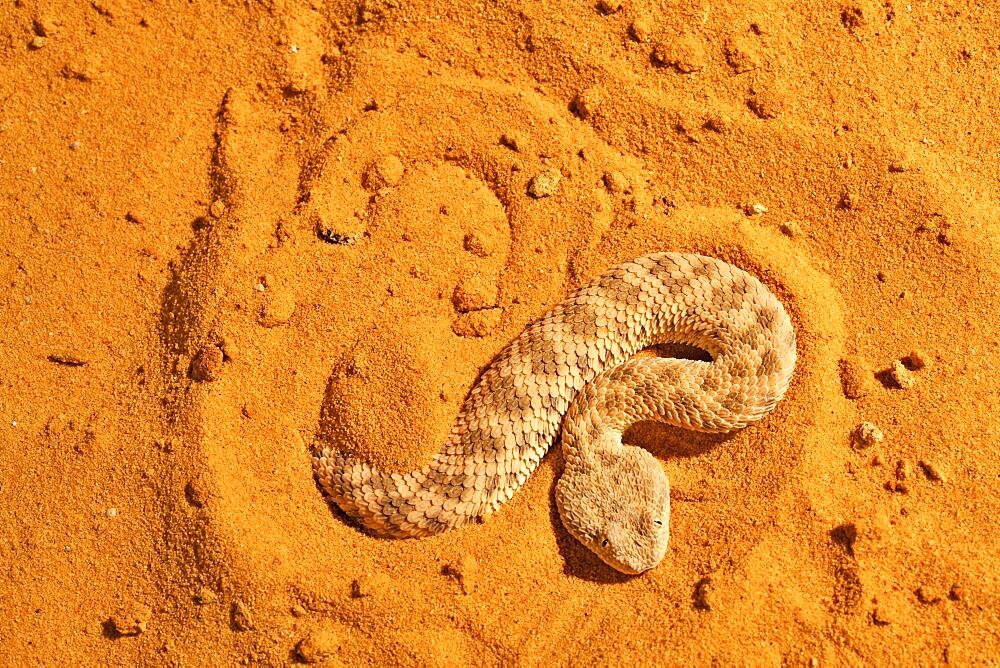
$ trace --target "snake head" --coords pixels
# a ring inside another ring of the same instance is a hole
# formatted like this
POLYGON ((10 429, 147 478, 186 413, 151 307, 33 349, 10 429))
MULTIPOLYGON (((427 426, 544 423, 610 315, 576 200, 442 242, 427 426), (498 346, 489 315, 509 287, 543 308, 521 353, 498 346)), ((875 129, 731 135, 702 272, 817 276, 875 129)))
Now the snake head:
POLYGON ((556 486, 556 502, 565 528, 604 562, 622 573, 637 574, 655 567, 664 557, 669 537, 669 482, 658 461, 645 450, 632 446, 621 446, 599 452, 585 464, 567 467, 556 486))

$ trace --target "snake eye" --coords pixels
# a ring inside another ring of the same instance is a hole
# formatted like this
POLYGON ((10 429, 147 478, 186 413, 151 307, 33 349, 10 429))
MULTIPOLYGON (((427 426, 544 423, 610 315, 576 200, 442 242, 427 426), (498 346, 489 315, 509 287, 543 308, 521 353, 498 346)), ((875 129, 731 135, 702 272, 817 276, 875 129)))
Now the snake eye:
POLYGON ((662 520, 658 519, 655 519, 654 522, 655 525, 662 528, 663 524, 662 520))
POLYGON ((603 548, 604 547, 608 547, 609 543, 609 541, 606 537, 605 539, 603 539, 601 544, 603 548))

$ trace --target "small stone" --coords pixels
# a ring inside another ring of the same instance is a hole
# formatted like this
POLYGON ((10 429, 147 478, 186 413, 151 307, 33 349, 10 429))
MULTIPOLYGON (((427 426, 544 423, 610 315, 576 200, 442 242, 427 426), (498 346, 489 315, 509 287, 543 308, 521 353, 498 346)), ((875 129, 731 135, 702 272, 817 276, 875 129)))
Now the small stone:
POLYGON ((884 486, 886 490, 895 493, 904 494, 908 493, 909 489, 907 484, 903 482, 891 479, 887 481, 884 486))
POLYGON ((744 211, 747 216, 759 216, 764 214, 768 212, 767 207, 761 203, 753 203, 745 206, 744 211))
POLYGON ((786 236, 793 238, 801 235, 801 229, 799 225, 796 221, 786 221, 779 226, 780 231, 786 236))
POLYGON ((49 354, 46 358, 51 362, 66 366, 76 367, 85 366, 90 363, 88 359, 78 353, 68 350, 59 350, 49 354))
POLYGON ((190 368, 190 375, 192 379, 201 382, 211 382, 216 380, 222 368, 224 361, 223 353, 219 346, 213 345, 207 345, 200 349, 192 360, 190 368))
POLYGON ((871 617, 872 623, 877 626, 885 626, 891 624, 891 619, 886 608, 876 607, 872 609, 871 617))
POLYGON ((873 377, 861 359, 854 356, 844 358, 840 362, 840 373, 842 389, 845 396, 850 399, 858 399, 868 394, 874 387, 873 377))
POLYGON ((477 273, 473 273, 465 276, 454 289, 452 301, 457 311, 461 313, 466 313, 495 307, 498 299, 498 291, 495 282, 477 273))
POLYGON ((838 206, 840 208, 846 210, 858 210, 860 207, 860 196, 852 189, 848 188, 842 191, 838 206))
POLYGON ((273 328, 287 323, 291 318, 295 310, 296 302, 291 290, 278 287, 269 291, 261 308, 259 323, 266 328, 273 328))
POLYGON ((146 631, 152 616, 152 609, 147 605, 133 601, 124 605, 116 611, 109 621, 116 634, 120 636, 136 636, 146 631))
POLYGON ((630 189, 630 184, 626 176, 622 173, 618 171, 610 171, 603 174, 603 182, 607 190, 612 193, 620 195, 625 193, 630 189))
POLYGON ((29 43, 29 48, 33 50, 38 50, 44 48, 47 42, 47 37, 40 35, 35 35, 29 43))
POLYGON ((311 664, 319 663, 335 657, 341 651, 341 641, 337 634, 328 629, 318 629, 312 631, 298 642, 295 649, 297 655, 304 663, 311 664))
POLYGON ((528 194, 532 197, 537 199, 554 195, 561 179, 561 174, 558 169, 548 168, 536 175, 529 184, 528 189, 528 194))
POLYGON ((208 495, 200 479, 196 478, 188 481, 185 487, 185 497, 190 505, 197 508, 204 507, 208 499, 208 495))
POLYGON ((478 257, 483 258, 491 256, 494 251, 494 244, 491 239, 483 237, 473 232, 465 234, 463 241, 463 246, 465 250, 478 257))
POLYGON ((949 599, 953 601, 962 601, 965 595, 964 588, 960 584, 954 583, 951 587, 948 594, 949 599))
POLYGON ((704 127, 709 130, 721 134, 726 133, 731 131, 733 126, 733 121, 729 116, 719 113, 714 113, 707 116, 705 120, 704 127))
POLYGON ((781 115, 784 109, 784 97, 769 89, 753 92, 747 101, 747 105, 752 112, 759 118, 763 120, 768 120, 776 118, 781 115))
POLYGON ((880 466, 884 463, 882 457, 877 453, 872 456, 871 463, 872 466, 876 467, 880 466))
POLYGON ((109 518, 116 518, 118 515, 118 511, 116 507, 111 507, 105 510, 105 515, 109 518))
POLYGON ((392 584, 391 577, 384 573, 367 573, 358 577, 352 581, 351 590, 351 594, 352 598, 363 598, 382 595, 390 589, 392 584))
POLYGON ((216 219, 220 219, 226 212, 227 208, 224 202, 220 200, 216 200, 211 203, 209 210, 210 216, 216 219))
POLYGON ((33 28, 36 34, 43 37, 52 37, 58 32, 59 24, 53 17, 45 15, 37 16, 33 21, 33 28))
POLYGON ((706 576, 702 578, 696 583, 694 593, 694 604, 695 608, 705 611, 711 611, 713 608, 712 603, 714 596, 714 590, 711 578, 706 576))
POLYGON ((218 596, 214 591, 206 587, 201 587, 194 597, 194 602, 199 605, 209 605, 217 602, 218 596))
POLYGON ((481 338, 492 334, 500 325, 502 309, 498 308, 491 308, 461 314, 453 320, 451 329, 456 335, 467 338, 472 337, 481 338))
POLYGON ((646 16, 637 16, 630 24, 628 28, 629 35, 637 42, 642 43, 647 43, 652 40, 655 28, 650 17, 646 16))
POLYGON ((78 150, 81 146, 81 142, 78 140, 74 140, 68 145, 69 149, 74 151, 78 150))
POLYGON ((307 610, 301 605, 296 604, 291 607, 290 611, 293 617, 300 618, 306 616, 307 610))
POLYGON ((83 82, 89 82, 97 79, 100 75, 102 67, 102 63, 101 59, 98 55, 94 54, 81 55, 75 54, 70 62, 64 65, 61 71, 62 76, 67 79, 72 79, 83 82))
POLYGON ((916 378, 905 366, 902 361, 896 360, 889 370, 889 376, 898 388, 906 390, 912 388, 916 382, 916 378))
POLYGON ((724 45, 724 54, 727 62, 734 71, 738 74, 747 72, 756 69, 760 66, 760 59, 757 48, 748 36, 739 35, 729 38, 724 45))
POLYGON ((702 42, 690 34, 683 34, 670 41, 660 42, 655 46, 651 57, 655 64, 663 66, 672 67, 680 73, 689 74, 703 70, 707 65, 707 56, 702 42))
POLYGON ((903 460, 899 460, 896 465, 895 474, 897 481, 904 481, 912 477, 912 468, 909 463, 903 460))
POLYGON ((866 421, 861 423, 853 432, 854 439, 860 448, 866 448, 876 444, 881 443, 884 439, 884 434, 875 424, 866 421))
POLYGON ((243 601, 239 599, 235 599, 232 604, 230 616, 231 616, 231 623, 234 629, 241 632, 252 630, 255 626, 250 610, 243 601))
POLYGON ((443 573, 452 577, 460 584, 463 594, 467 595, 472 592, 476 584, 476 580, 478 572, 478 564, 473 556, 468 554, 463 556, 456 562, 450 563, 444 567, 443 573))
POLYGON ((602 89, 598 86, 593 86, 578 94, 575 98, 572 105, 573 110, 581 119, 586 120, 590 119, 596 114, 599 107, 603 101, 604 95, 602 89))
POLYGON ((920 585, 915 591, 916 597, 919 602, 926 605, 934 605, 940 603, 943 597, 931 588, 925 585, 920 585))
POLYGON ((398 185, 402 179, 405 169, 401 160, 396 155, 387 155, 376 160, 370 164, 363 177, 363 184, 369 191, 377 191, 383 188, 398 185))
POLYGON ((919 370, 930 369, 933 364, 932 358, 925 352, 919 349, 915 349, 904 358, 904 362, 911 370, 919 370))
POLYGON ((929 480, 937 482, 945 482, 945 476, 940 467, 926 460, 920 460, 918 464, 926 477, 929 480))
POLYGON ((615 13, 621 9, 624 0, 598 0, 597 7, 601 13, 607 15, 615 13))
POLYGON ((523 150, 526 145, 524 137, 520 133, 509 131, 502 134, 500 138, 500 143, 504 146, 514 151, 519 152, 523 150))

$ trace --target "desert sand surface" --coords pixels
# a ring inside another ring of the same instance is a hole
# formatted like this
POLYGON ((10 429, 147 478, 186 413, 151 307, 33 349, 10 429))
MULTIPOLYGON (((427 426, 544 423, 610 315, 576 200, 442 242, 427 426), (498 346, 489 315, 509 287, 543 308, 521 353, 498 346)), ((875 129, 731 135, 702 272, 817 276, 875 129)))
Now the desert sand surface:
POLYGON ((0 38, 0 639, 4 664, 384 664, 983 665, 1000 657, 1000 388, 1000 271, 1000 10, 993 3, 847 0, 842 3, 598 0, 154 2, 2 0, 0 38), (626 435, 660 459, 672 485, 671 542, 662 565, 637 577, 618 575, 567 534, 555 509, 552 490, 562 466, 558 444, 512 500, 485 523, 421 540, 388 540, 366 533, 325 502, 310 471, 313 448, 330 442, 396 472, 422 466, 439 450, 476 376, 522 328, 587 280, 625 259, 666 249, 724 258, 759 277, 786 305, 797 331, 798 365, 786 398, 762 422, 725 437, 642 423, 626 435))

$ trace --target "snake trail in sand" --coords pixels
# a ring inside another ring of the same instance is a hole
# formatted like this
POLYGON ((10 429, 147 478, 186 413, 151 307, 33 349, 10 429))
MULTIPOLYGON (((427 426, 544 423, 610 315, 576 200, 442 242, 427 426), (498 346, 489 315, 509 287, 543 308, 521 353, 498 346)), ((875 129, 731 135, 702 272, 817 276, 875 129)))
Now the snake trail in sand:
POLYGON ((386 473, 328 445, 314 455, 314 473, 320 485, 341 509, 374 532, 401 538, 437 534, 490 515, 522 486, 561 432, 565 467, 556 485, 556 502, 565 528, 609 565, 624 573, 639 573, 660 563, 668 541, 669 485, 660 463, 645 449, 621 444, 622 433, 634 422, 652 420, 699 431, 724 432, 744 427, 769 413, 786 392, 796 362, 795 333, 782 304, 758 279, 726 262, 694 254, 654 253, 612 267, 532 323, 491 362, 469 394, 442 450, 424 468, 406 473, 386 473), (632 356, 645 347, 663 343, 687 344, 708 352, 712 361, 632 356))

